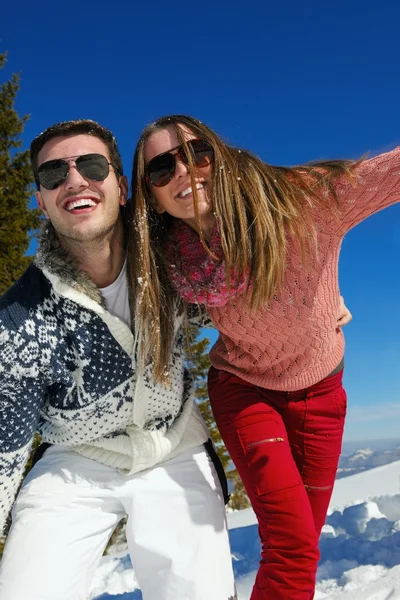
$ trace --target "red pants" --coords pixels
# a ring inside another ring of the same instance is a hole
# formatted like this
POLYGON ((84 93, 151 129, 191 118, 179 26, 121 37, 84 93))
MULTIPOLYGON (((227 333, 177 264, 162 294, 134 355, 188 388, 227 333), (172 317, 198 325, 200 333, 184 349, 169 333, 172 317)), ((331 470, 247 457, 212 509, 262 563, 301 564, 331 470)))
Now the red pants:
POLYGON ((340 454, 346 409, 346 394, 342 386, 342 371, 306 389, 294 392, 282 392, 260 388, 224 371, 211 368, 209 375, 209 394, 216 422, 227 449, 241 477, 257 517, 262 548, 260 566, 250 600, 310 600, 314 597, 315 578, 319 556, 318 544, 319 534, 324 523, 331 495, 340 454))

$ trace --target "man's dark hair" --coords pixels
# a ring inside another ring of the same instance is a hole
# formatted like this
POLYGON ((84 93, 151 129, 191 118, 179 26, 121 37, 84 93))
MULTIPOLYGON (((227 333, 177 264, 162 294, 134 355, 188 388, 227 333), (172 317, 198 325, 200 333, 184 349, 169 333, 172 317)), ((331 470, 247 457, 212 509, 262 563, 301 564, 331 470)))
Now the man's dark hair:
POLYGON ((119 176, 123 174, 123 169, 121 157, 118 148, 116 140, 111 131, 94 121, 85 119, 75 120, 61 122, 49 127, 35 138, 32 142, 30 148, 30 156, 32 168, 36 184, 39 190, 39 183, 37 174, 38 170, 38 155, 40 151, 47 142, 56 137, 64 137, 79 135, 91 135, 103 141, 109 151, 110 157, 110 161, 119 176))

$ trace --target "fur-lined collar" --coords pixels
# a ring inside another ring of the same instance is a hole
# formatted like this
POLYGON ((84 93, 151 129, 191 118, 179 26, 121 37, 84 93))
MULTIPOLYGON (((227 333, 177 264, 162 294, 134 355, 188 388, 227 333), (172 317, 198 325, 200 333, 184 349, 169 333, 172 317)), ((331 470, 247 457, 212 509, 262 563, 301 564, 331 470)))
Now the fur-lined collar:
POLYGON ((73 287, 104 307, 105 303, 100 291, 91 279, 88 274, 79 269, 74 259, 65 248, 61 246, 59 239, 52 224, 46 220, 41 227, 38 237, 38 249, 33 263, 39 268, 48 270, 52 274, 58 276, 62 282, 67 284, 73 287))

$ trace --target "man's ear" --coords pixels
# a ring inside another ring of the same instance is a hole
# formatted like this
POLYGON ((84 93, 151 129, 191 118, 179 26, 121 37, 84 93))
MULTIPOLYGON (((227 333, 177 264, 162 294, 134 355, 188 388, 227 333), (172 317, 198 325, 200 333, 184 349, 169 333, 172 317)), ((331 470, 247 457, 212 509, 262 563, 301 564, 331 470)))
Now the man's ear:
POLYGON ((46 212, 42 196, 40 191, 37 191, 35 194, 36 199, 39 207, 42 211, 46 218, 49 218, 47 211, 46 212))
POLYGON ((121 176, 118 183, 119 187, 119 202, 121 206, 125 206, 127 202, 128 196, 128 182, 126 176, 121 176))

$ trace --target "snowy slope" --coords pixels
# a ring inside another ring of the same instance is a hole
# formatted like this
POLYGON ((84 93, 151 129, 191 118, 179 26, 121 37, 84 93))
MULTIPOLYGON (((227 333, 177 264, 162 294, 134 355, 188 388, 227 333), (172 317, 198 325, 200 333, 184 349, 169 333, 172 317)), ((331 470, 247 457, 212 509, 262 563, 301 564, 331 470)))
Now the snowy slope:
POLYGON ((371 469, 355 475, 341 479, 336 482, 331 501, 330 509, 333 510, 351 503, 364 500, 378 496, 400 494, 400 460, 389 464, 371 469))
MULTIPOLYGON (((328 517, 321 539, 321 559, 318 572, 316 600, 400 600, 400 460, 390 464, 336 481, 328 517)), ((249 600, 259 557, 259 543, 255 515, 251 509, 228 514, 233 563, 238 586, 240 600, 249 600)), ((98 600, 138 600, 142 598, 128 556, 118 557, 105 557, 97 572, 92 591, 92 598, 98 600)))

